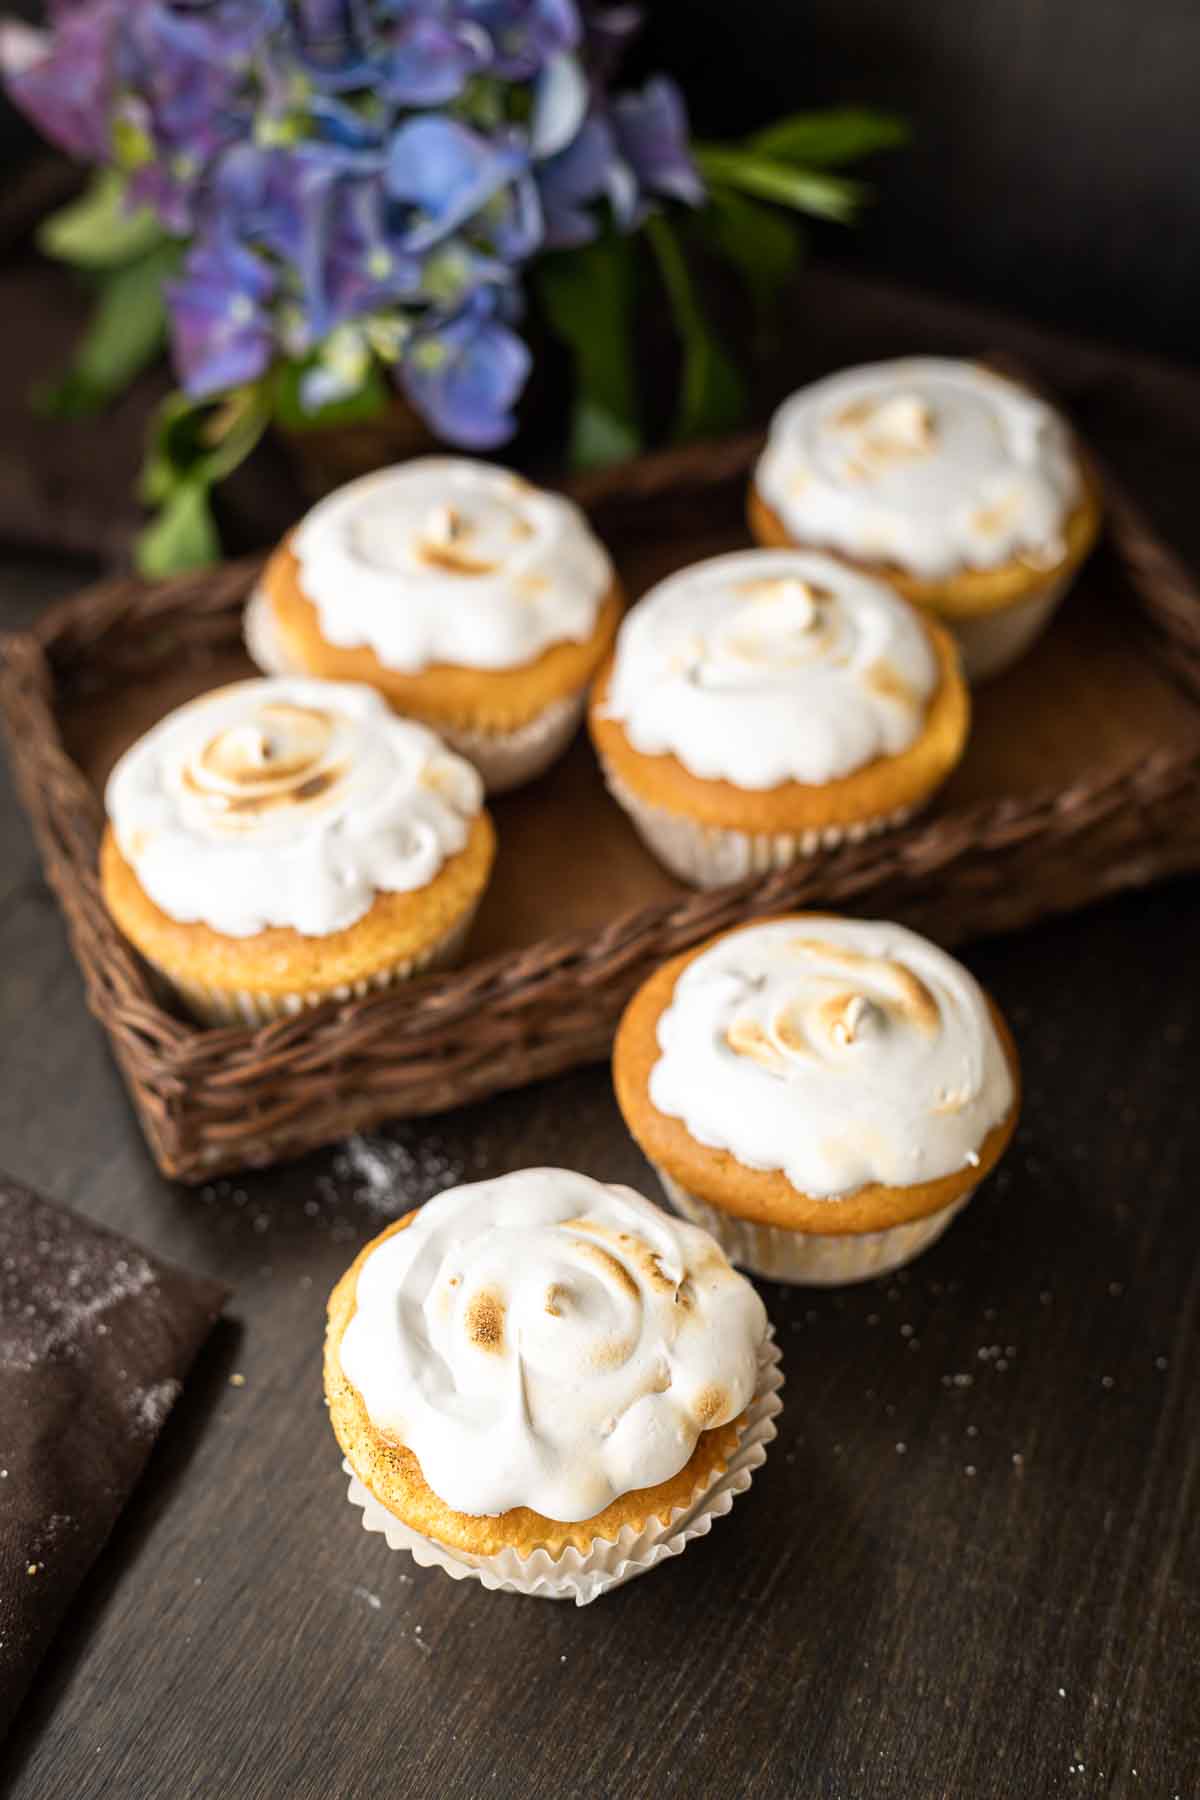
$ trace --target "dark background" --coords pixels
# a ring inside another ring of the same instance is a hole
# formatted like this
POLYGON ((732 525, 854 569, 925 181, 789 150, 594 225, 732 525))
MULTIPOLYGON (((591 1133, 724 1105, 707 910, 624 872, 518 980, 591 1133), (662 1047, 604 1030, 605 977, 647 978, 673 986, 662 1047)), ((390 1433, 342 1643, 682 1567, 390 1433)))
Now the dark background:
POLYGON ((670 68, 686 89, 698 132, 733 135, 790 109, 839 103, 885 105, 906 115, 915 125, 912 147, 879 159, 874 171, 878 202, 853 233, 821 232, 821 248, 915 282, 955 291, 1120 341, 1195 359, 1200 289, 1200 7, 1194 0, 650 0, 638 66, 670 68))

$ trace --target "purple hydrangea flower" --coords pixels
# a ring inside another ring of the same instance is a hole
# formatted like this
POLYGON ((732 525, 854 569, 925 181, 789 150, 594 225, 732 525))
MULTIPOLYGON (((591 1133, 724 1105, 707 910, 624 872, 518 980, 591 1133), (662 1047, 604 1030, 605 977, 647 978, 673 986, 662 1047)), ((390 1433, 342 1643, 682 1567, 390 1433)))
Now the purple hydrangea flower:
POLYGON ((492 49, 488 71, 506 81, 526 81, 557 53, 577 48, 583 35, 580 14, 574 0, 458 0, 456 9, 461 20, 476 25, 486 33, 492 49))
POLYGON ((662 76, 649 81, 641 93, 619 94, 612 102, 611 115, 618 148, 642 189, 694 205, 702 204, 706 190, 689 152, 687 117, 682 97, 675 83, 662 76))
POLYGON ((268 266, 254 254, 225 235, 216 235, 198 241, 190 251, 180 276, 167 286, 174 360, 189 393, 201 399, 258 378, 269 365, 274 349, 274 333, 269 307, 276 281, 268 266))
POLYGON ((104 161, 111 151, 111 120, 117 90, 115 36, 121 10, 121 0, 96 0, 61 12, 52 34, 13 22, 5 22, 0 40, 0 62, 9 96, 47 138, 72 155, 88 161, 104 161))
MULTIPOLYGON (((614 199, 613 183, 620 166, 611 125, 596 113, 587 119, 572 142, 563 150, 538 166, 537 177, 545 219, 545 243, 547 248, 574 248, 593 241, 599 226, 591 206, 606 195, 614 199)), ((635 197, 631 178, 626 180, 622 197, 627 199, 630 211, 635 197)))
POLYGON ((490 47, 486 34, 470 22, 433 17, 428 10, 409 3, 388 39, 378 67, 378 90, 397 106, 425 107, 448 103, 460 94, 468 79, 487 65, 490 47))
POLYGON ((393 137, 388 151, 387 184, 390 195, 411 209, 405 237, 408 248, 414 252, 428 248, 457 230, 524 174, 522 156, 515 144, 503 139, 491 140, 446 117, 426 113, 403 123, 393 137))
POLYGON ((501 317, 508 303, 503 290, 482 287, 449 319, 435 321, 413 334, 402 364, 401 379, 409 400, 442 438, 471 449, 487 450, 507 440, 516 428, 513 409, 527 379, 531 358, 528 347, 501 317))
POLYGON ((305 354, 348 326, 338 344, 403 350, 398 376, 416 407, 449 440, 483 450, 508 438, 531 358, 513 328, 522 269, 540 249, 584 244, 596 235, 605 205, 619 230, 634 228, 657 195, 696 204, 704 191, 689 154, 683 102, 666 80, 610 103, 607 83, 637 20, 635 7, 582 5, 576 0, 49 0, 52 30, 0 27, 0 65, 12 97, 48 136, 78 157, 122 168, 131 204, 148 203, 168 231, 193 240, 181 273, 167 290, 177 368, 189 392, 200 398, 257 378, 277 354, 305 354))

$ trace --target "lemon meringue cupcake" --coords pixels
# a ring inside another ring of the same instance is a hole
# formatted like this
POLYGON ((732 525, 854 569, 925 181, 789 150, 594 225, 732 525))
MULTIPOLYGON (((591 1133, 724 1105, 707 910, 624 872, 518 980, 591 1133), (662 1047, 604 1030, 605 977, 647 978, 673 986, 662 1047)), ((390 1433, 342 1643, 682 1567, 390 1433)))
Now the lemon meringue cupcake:
POLYGON ((266 673, 299 673, 371 683, 399 713, 427 724, 476 765, 491 793, 511 788, 539 775, 565 750, 581 720, 589 680, 611 644, 621 612, 621 594, 610 559, 577 506, 500 468, 465 458, 419 458, 361 478, 320 501, 270 559, 246 615, 246 641, 253 658, 266 673))
POLYGON ((682 1550, 745 1490, 773 1435, 781 1379, 762 1301, 707 1233, 671 1217, 633 1191, 560 1169, 532 1169, 441 1193, 367 1244, 329 1298, 324 1383, 331 1420, 365 1525, 426 1564, 510 1590, 583 1602, 682 1550))
POLYGON ((938 1239, 1003 1153, 1015 1128, 1020 1099, 1017 1053, 1000 1013, 964 967, 932 944, 898 925, 810 914, 737 928, 666 964, 633 997, 620 1026, 614 1050, 614 1085, 625 1121, 678 1210, 710 1230, 736 1262, 780 1281, 822 1285, 859 1281, 897 1268, 938 1239))
POLYGON ((963 755, 969 724, 968 695, 951 637, 888 587, 818 553, 752 550, 710 559, 667 578, 640 601, 621 625, 614 655, 597 677, 588 721, 609 787, 653 852, 678 876, 703 887, 731 882, 900 823, 928 800, 963 755))
POLYGON ((1096 538, 1100 519, 1099 491, 1062 417, 1024 387, 973 362, 911 357, 847 370, 797 392, 776 413, 750 488, 750 526, 761 543, 827 549, 885 579, 954 629, 969 679, 981 680, 1007 669, 1041 634, 1096 538))
POLYGON ((495 843, 477 772, 424 727, 400 718, 368 687, 283 678, 240 682, 205 695, 172 712, 124 753, 105 789, 108 824, 101 846, 101 887, 110 915, 144 958, 165 977, 196 1015, 209 1022, 264 1022, 330 998, 346 999, 448 961, 460 948, 490 874, 495 843))

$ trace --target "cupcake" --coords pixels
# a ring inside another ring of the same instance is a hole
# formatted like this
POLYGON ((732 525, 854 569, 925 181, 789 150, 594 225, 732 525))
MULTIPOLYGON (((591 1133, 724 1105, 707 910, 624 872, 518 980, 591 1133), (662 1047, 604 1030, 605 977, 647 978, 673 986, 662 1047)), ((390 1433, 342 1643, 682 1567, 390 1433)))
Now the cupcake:
POLYGON ((777 411, 751 487, 748 517, 761 543, 825 549, 876 575, 950 626, 959 639, 968 678, 978 681, 1007 669, 1042 632, 1096 538, 1100 514, 1098 489, 1061 417, 1025 388, 972 362, 915 357, 845 371, 797 392, 777 411))
POLYGON ((847 839, 857 840, 905 820, 931 796, 963 754, 969 723, 969 701, 951 637, 888 587, 818 552, 756 550, 718 557, 683 570, 654 588, 623 621, 614 655, 596 678, 589 723, 609 787, 653 852, 681 878, 706 888, 771 870, 847 839))
POLYGON ((246 638, 252 657, 265 672, 367 682, 379 690, 397 712, 428 725, 478 768, 490 793, 512 788, 542 773, 567 747, 582 717, 587 685, 613 641, 622 600, 610 559, 578 508, 502 469, 467 459, 422 458, 357 479, 320 502, 272 556, 246 615, 246 638))
POLYGON ((614 1050, 614 1083, 625 1121, 678 1210, 710 1230, 735 1262, 776 1280, 823 1285, 860 1281, 903 1265, 940 1236, 1002 1154, 1016 1126, 1019 1095, 1018 1057, 1002 1017, 967 971, 939 948, 899 926, 808 913, 740 927, 661 967, 634 996, 621 1022, 614 1050))
POLYGON ((533 1169, 441 1193, 367 1244, 331 1294, 325 1352, 325 1389, 332 1423, 365 1525, 418 1559, 494 1587, 584 1602, 678 1552, 730 1506, 766 1453, 781 1383, 762 1301, 707 1233, 673 1219, 636 1193, 559 1169, 533 1169))
POLYGON ((109 777, 100 864, 102 895, 117 926, 198 1017, 208 1022, 264 1022, 331 998, 346 999, 448 961, 460 948, 489 877, 495 843, 477 772, 423 726, 398 718, 369 687, 283 678, 245 681, 202 696, 171 713, 125 752, 109 777))

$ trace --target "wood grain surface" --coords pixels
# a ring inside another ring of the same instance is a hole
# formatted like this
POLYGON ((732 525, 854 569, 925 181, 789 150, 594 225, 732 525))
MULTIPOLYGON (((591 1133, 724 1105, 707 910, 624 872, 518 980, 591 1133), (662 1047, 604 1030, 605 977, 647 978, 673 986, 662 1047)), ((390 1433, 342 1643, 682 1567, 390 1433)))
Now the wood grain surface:
MULTIPOLYGON (((1193 1799, 1200 1789, 1200 1443, 1197 1439, 1200 1091, 1195 942, 1200 884, 1182 881, 969 954, 1011 1017, 1026 1061, 1027 1111, 1012 1157, 934 1252, 892 1281, 837 1294, 766 1290, 788 1374, 781 1435, 747 1497, 684 1557, 584 1611, 457 1586, 360 1530, 322 1407, 319 1362, 324 1295, 354 1252, 387 1218, 452 1182, 554 1161, 657 1190, 621 1125, 603 1070, 587 1071, 472 1110, 351 1144, 274 1174, 185 1193, 153 1172, 99 1030, 85 1012, 77 972, 8 787, 0 805, 0 1159, 18 1176, 236 1289, 228 1315, 171 1420, 140 1491, 66 1625, 0 1761, 0 1790, 18 1800, 406 1796, 793 1795, 858 1800, 1028 1800, 1055 1794, 1193 1799)), ((51 571, 8 571, 0 608, 14 626, 66 581, 51 571)))

